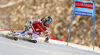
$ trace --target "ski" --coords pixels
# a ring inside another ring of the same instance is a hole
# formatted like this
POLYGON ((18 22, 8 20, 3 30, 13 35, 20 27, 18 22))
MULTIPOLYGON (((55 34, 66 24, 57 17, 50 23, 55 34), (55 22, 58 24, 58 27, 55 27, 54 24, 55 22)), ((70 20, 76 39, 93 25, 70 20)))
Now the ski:
POLYGON ((31 35, 20 35, 19 38, 17 34, 16 36, 13 31, 10 31, 10 32, 6 34, 2 34, 3 37, 13 40, 17 41, 18 40, 22 40, 27 41, 33 43, 37 43, 37 40, 31 40, 31 35))

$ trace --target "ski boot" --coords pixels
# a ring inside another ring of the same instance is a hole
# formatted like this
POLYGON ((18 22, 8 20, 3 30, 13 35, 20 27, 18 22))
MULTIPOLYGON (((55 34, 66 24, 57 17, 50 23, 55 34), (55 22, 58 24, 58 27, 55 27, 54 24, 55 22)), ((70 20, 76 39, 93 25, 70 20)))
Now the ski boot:
POLYGON ((45 42, 48 43, 49 43, 49 38, 47 38, 49 37, 45 38, 45 42))

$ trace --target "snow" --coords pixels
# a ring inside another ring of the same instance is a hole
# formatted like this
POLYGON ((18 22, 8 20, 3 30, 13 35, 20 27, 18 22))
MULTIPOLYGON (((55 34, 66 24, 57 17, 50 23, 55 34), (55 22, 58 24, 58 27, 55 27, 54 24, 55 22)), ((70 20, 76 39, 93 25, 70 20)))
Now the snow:
MULTIPOLYGON (((93 47, 83 46, 85 45, 80 45, 72 43, 69 43, 69 47, 70 46, 80 49, 89 51, 93 51, 93 47)), ((68 47, 67 44, 67 42, 62 41, 58 41, 50 39, 49 42, 57 44, 66 45, 64 46, 68 47)), ((96 52, 100 53, 100 49, 97 47, 96 46, 94 52, 96 52)), ((45 38, 40 38, 42 37, 38 38, 38 39, 42 39, 43 40, 45 38)))
MULTIPOLYGON (((69 43, 69 46, 65 46, 67 45, 67 42, 59 41, 50 39, 49 42, 50 43, 45 43, 44 40, 45 38, 40 37, 36 40, 39 41, 35 44, 27 42, 20 40, 16 41, 7 39, 8 38, 2 38, 4 37, 0 36, 0 54, 3 55, 34 55, 32 54, 37 55, 100 55, 100 49, 99 48, 95 48, 94 52, 92 49, 94 48, 90 47, 81 45, 74 44, 72 43, 69 43), (14 53, 11 53, 12 52, 14 53)), ((0 34, 4 34, 10 31, 0 31, 0 34)))

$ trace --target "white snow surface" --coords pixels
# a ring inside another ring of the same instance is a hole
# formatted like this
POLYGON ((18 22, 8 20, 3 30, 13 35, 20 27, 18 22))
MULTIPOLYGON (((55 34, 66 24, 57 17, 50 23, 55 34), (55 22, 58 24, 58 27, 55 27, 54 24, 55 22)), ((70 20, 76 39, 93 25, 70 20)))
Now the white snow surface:
MULTIPOLYGON (((3 52, 4 50, 5 49, 7 50, 5 50, 8 54, 9 52, 9 54, 6 55, 14 54, 12 53, 11 53, 6 49, 10 49, 9 48, 13 49, 13 48, 8 46, 16 46, 14 48, 18 50, 15 50, 19 52, 20 53, 16 53, 15 55, 22 55, 25 53, 22 53, 27 51, 26 49, 31 49, 29 50, 28 51, 32 52, 30 50, 33 50, 36 51, 34 50, 39 51, 37 53, 33 52, 31 53, 33 54, 29 53, 29 55, 67 55, 65 54, 70 55, 100 55, 100 49, 96 47, 95 46, 95 50, 93 52, 93 47, 90 47, 76 44, 70 43, 69 42, 69 46, 65 46, 67 45, 67 42, 59 41, 50 39, 49 41, 50 42, 46 44, 44 41, 45 38, 40 37, 36 40, 38 41, 35 45, 33 44, 34 45, 30 47, 31 44, 27 43, 29 42, 24 42, 23 40, 23 44, 21 40, 19 40, 16 42, 13 41, 5 38, 2 38, 0 35, 0 47, 1 47, 0 49, 0 53, 3 55, 4 54, 5 55, 7 54, 3 52), (20 52, 19 51, 23 50, 23 52, 20 52), (3 48, 5 45, 6 48, 3 48), (2 51, 2 47, 3 49, 2 51), (51 50, 52 48, 52 52, 51 50)), ((0 31, 0 34, 5 34, 9 32, 10 31, 0 31)))

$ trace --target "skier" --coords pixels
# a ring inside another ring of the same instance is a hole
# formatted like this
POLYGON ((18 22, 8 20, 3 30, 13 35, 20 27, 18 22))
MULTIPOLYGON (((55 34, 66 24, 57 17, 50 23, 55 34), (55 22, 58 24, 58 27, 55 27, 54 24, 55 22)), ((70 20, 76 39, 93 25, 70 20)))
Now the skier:
MULTIPOLYGON (((33 19, 28 21, 26 27, 25 25, 25 30, 22 30, 24 31, 19 33, 24 34, 31 34, 31 40, 35 40, 37 38, 41 36, 41 32, 45 31, 45 37, 46 35, 45 42, 48 42, 49 38, 49 27, 52 21, 52 18, 49 16, 48 16, 44 18, 44 20, 39 18, 33 19)), ((17 34, 16 32, 15 34, 17 34)))

